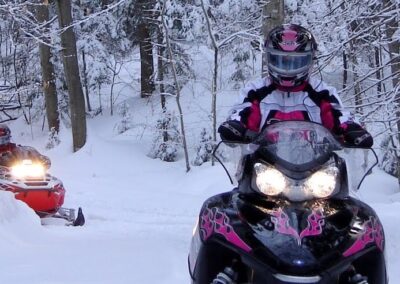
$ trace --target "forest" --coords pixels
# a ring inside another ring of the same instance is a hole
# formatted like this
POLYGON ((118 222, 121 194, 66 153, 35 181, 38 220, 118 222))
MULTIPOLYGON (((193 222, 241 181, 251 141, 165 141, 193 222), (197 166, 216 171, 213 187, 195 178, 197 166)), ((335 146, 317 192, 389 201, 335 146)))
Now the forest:
POLYGON ((121 93, 137 96, 142 100, 156 102, 160 111, 148 111, 154 118, 145 125, 157 133, 150 156, 166 161, 174 161, 180 152, 185 159, 187 170, 210 159, 210 154, 218 138, 216 129, 221 117, 218 98, 226 91, 238 90, 251 79, 263 76, 263 42, 265 33, 277 24, 294 23, 302 25, 313 31, 318 43, 317 64, 314 69, 314 76, 320 76, 336 87, 346 107, 353 113, 354 117, 372 133, 381 158, 379 166, 388 173, 400 179, 400 107, 400 35, 399 26, 400 4, 398 0, 335 1, 331 0, 292 0, 288 1, 264 0, 42 0, 33 1, 2 0, 0 4, 0 122, 5 123, 22 118, 27 125, 40 124, 43 131, 49 134, 48 147, 55 147, 60 124, 69 129, 73 138, 73 152, 77 151, 85 145, 87 137, 87 121, 104 114, 121 117, 116 132, 123 133, 136 125, 132 118, 132 112, 121 93), (190 81, 200 83, 210 103, 200 129, 185 122, 185 110, 181 103, 187 94, 190 81), (196 66, 201 48, 206 50, 209 64, 206 75, 196 66), (200 138, 192 140, 194 130, 200 138), (128 80, 123 75, 130 73, 128 80))

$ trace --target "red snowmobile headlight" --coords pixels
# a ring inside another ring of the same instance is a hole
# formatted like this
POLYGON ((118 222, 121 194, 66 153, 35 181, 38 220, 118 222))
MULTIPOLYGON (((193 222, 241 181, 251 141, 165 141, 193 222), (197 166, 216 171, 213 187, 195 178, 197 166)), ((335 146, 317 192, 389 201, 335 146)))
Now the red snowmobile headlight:
POLYGON ((31 160, 23 160, 21 164, 17 164, 11 167, 11 174, 16 178, 22 179, 27 178, 41 178, 45 176, 45 170, 42 164, 34 163, 33 164, 31 160))

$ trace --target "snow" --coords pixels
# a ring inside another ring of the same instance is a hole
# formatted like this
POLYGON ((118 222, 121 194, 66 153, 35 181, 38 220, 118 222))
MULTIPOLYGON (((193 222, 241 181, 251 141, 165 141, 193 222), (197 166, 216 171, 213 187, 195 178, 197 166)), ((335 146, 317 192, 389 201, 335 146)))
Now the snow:
MULTIPOLYGON (((89 138, 85 148, 71 155, 68 130, 63 131, 62 142, 59 147, 45 153, 52 158, 51 172, 62 180, 67 190, 66 207, 82 207, 86 218, 85 227, 66 227, 58 225, 40 226, 39 218, 22 202, 13 200, 10 193, 0 192, 0 229, 1 235, 0 248, 2 255, 0 262, 3 271, 0 276, 0 283, 188 283, 187 256, 193 226, 202 202, 206 197, 219 191, 229 189, 228 180, 224 178, 222 168, 205 165, 186 174, 183 162, 165 163, 148 158, 145 154, 147 147, 130 136, 123 137, 119 136, 109 137, 114 125, 101 118, 89 122, 89 138)), ((30 140, 26 134, 13 140, 30 140)), ((15 133, 19 132, 13 127, 15 133)))
MULTIPOLYGON (((112 135, 112 120, 101 117, 89 121, 89 138, 85 147, 73 155, 70 150, 71 144, 68 130, 63 129, 61 133, 61 145, 45 153, 52 158, 51 172, 62 180, 67 190, 66 207, 83 207, 87 223, 82 227, 68 227, 55 224, 41 226, 39 218, 23 203, 14 199, 10 193, 0 191, 0 251, 1 283, 190 283, 187 268, 187 256, 194 223, 203 200, 209 196, 229 190, 231 186, 221 167, 217 165, 213 167, 207 163, 186 173, 183 160, 173 163, 160 162, 146 156, 147 145, 129 135, 112 135)), ((400 232, 397 226, 400 220, 400 197, 397 180, 376 169, 359 192, 360 197, 375 208, 384 225, 387 239, 387 253, 391 283, 400 283, 399 259, 397 254, 399 250, 400 232)), ((18 140, 31 140, 28 135, 18 136, 20 124, 15 125, 18 140)), ((30 143, 41 145, 43 138, 38 137, 30 143)))

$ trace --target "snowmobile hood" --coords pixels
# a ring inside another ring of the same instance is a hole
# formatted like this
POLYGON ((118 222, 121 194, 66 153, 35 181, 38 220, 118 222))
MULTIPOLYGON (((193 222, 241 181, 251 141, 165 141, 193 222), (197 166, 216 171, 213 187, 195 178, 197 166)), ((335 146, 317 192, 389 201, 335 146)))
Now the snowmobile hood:
POLYGON ((253 253, 259 258, 270 264, 274 263, 275 268, 279 270, 291 271, 297 274, 306 274, 317 273, 322 270, 335 265, 338 261, 356 254, 368 247, 376 246, 383 251, 383 230, 379 221, 372 209, 363 203, 351 198, 339 200, 330 199, 324 200, 316 200, 300 203, 292 203, 282 200, 262 199, 258 196, 244 195, 238 197, 236 203, 240 218, 249 225, 252 237, 258 241, 251 241, 253 253))

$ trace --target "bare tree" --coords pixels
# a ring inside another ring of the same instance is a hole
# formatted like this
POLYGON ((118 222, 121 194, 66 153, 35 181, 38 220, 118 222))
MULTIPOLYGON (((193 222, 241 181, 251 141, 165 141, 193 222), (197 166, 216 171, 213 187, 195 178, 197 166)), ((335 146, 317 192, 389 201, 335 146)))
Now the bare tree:
POLYGON ((86 142, 86 125, 85 102, 80 78, 75 35, 72 24, 71 0, 56 0, 59 24, 62 31, 61 36, 61 40, 63 55, 63 63, 69 95, 73 141, 73 150, 76 151, 83 147, 86 142))
POLYGON ((224 17, 221 15, 215 16, 211 5, 206 5, 204 0, 200 1, 208 33, 214 53, 214 61, 212 83, 212 89, 211 93, 212 97, 211 109, 212 123, 212 134, 214 143, 217 139, 217 116, 216 112, 218 85, 218 74, 219 66, 218 64, 220 49, 227 46, 239 38, 246 39, 250 42, 253 40, 259 40, 259 33, 262 25, 257 25, 257 20, 259 17, 257 9, 254 13, 250 13, 243 18, 236 14, 232 18, 228 17, 225 21, 221 21, 217 22, 217 18, 220 19, 224 17))
POLYGON ((190 170, 190 165, 186 137, 182 107, 180 101, 180 96, 181 98, 180 92, 181 88, 178 79, 176 68, 176 64, 174 61, 174 57, 172 49, 171 42, 169 34, 169 29, 166 22, 165 16, 166 4, 166 0, 160 1, 160 5, 162 5, 161 14, 161 20, 165 37, 166 49, 167 54, 168 58, 168 62, 170 63, 174 81, 176 93, 175 97, 178 108, 181 128, 182 140, 185 156, 186 167, 186 171, 189 172, 190 170))
MULTIPOLYGON (((55 80, 54 72, 54 68, 53 64, 51 60, 52 56, 50 45, 50 38, 45 36, 39 44, 40 60, 42 72, 42 77, 43 91, 45 95, 46 109, 47 118, 49 130, 54 129, 57 133, 59 130, 59 123, 58 101, 55 80)), ((46 29, 45 35, 48 34, 49 10, 49 4, 47 0, 43 0, 43 5, 37 5, 37 18, 39 23, 43 23, 45 24, 44 28, 46 29)))

